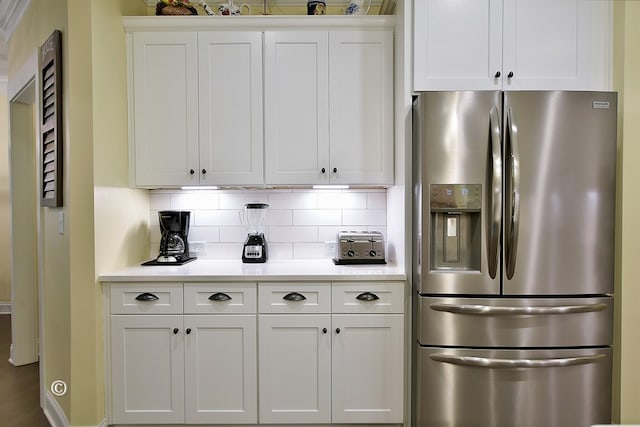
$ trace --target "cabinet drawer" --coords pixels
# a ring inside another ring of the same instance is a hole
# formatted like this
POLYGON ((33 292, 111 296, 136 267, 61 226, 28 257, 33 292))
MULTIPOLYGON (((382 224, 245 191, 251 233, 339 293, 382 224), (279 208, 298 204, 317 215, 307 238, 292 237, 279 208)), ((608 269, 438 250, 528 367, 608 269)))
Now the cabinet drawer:
POLYGON ((111 310, 111 314, 181 314, 183 309, 183 289, 181 283, 146 283, 143 285, 132 283, 123 283, 119 284, 112 284, 110 288, 111 310))
POLYGON ((331 287, 329 283, 309 283, 291 284, 271 283, 269 284, 259 284, 258 290, 259 300, 259 309, 260 313, 331 313, 331 287))
POLYGON ((396 283, 348 283, 342 284, 338 283, 334 283, 332 289, 332 313, 403 313, 404 289, 402 281, 396 283))
POLYGON ((217 313, 221 314, 230 313, 256 313, 256 284, 232 283, 198 284, 187 284, 184 285, 184 313, 217 313))

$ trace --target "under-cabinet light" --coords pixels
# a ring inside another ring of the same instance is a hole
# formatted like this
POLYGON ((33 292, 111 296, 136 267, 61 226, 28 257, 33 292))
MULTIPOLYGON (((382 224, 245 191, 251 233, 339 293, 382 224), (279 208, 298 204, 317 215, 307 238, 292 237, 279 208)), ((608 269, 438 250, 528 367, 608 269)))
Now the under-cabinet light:
POLYGON ((184 186, 180 188, 183 190, 217 190, 220 188, 217 186, 184 186))
POLYGON ((347 189, 350 187, 347 185, 313 185, 313 189, 347 189))

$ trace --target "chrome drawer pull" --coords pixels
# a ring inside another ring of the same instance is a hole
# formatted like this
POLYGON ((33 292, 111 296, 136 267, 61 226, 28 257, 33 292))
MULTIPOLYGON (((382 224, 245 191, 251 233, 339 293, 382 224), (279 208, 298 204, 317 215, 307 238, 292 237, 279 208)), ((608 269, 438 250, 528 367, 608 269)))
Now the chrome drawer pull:
POLYGON ((567 358, 541 359, 503 359, 487 358, 467 356, 457 356, 445 354, 432 354, 428 356, 435 361, 465 366, 504 369, 527 368, 540 368, 563 367, 594 363, 598 362, 607 357, 603 354, 599 354, 588 356, 571 357, 567 358))
POLYGON ((446 312, 464 314, 487 315, 540 315, 585 313, 602 311, 606 309, 607 305, 602 303, 598 304, 563 306, 541 307, 521 306, 523 307, 476 305, 464 305, 438 303, 429 305, 432 310, 446 312))
POLYGON ((207 298, 212 301, 227 301, 232 300, 232 297, 227 294, 223 292, 217 292, 213 294, 207 298))
POLYGON ((371 292, 364 292, 360 294, 355 298, 361 301, 373 301, 381 299, 375 294, 371 292))
POLYGON ((135 297, 135 300, 139 301, 150 302, 159 300, 159 298, 155 295, 151 293, 145 292, 135 297))
POLYGON ((297 292, 291 292, 282 297, 284 298, 282 299, 289 301, 302 301, 307 299, 305 296, 297 292))

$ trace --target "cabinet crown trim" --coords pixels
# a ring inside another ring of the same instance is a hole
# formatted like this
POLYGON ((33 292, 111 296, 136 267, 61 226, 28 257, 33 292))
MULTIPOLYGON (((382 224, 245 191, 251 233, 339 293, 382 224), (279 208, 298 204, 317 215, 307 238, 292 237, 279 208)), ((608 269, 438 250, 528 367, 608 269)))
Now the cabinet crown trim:
POLYGON ((283 15, 281 16, 241 16, 225 17, 191 16, 178 17, 170 16, 147 16, 123 17, 124 30, 128 33, 146 31, 197 31, 236 30, 240 31, 247 30, 276 30, 281 29, 292 30, 337 29, 373 30, 388 29, 395 29, 395 15, 349 16, 338 15, 321 17, 301 15, 283 15))

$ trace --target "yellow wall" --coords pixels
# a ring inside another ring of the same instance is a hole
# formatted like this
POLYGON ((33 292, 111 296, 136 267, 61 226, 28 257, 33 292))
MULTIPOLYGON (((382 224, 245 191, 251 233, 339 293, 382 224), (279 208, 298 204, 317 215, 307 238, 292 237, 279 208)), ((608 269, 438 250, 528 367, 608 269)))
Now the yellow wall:
POLYGON ((8 136, 8 102, 6 94, 6 85, 1 82, 0 93, 0 236, 6 236, 0 240, 0 302, 11 302, 10 261, 10 239, 8 238, 10 230, 9 179, 8 136))
POLYGON ((74 420, 82 419, 85 426, 91 420, 92 412, 86 409, 92 408, 100 421, 104 415, 104 345, 102 299, 101 288, 96 279, 101 273, 138 263, 149 255, 149 199, 147 190, 135 190, 128 188, 128 131, 127 98, 126 45, 121 16, 145 15, 145 7, 143 1, 120 0, 116 1, 92 0, 92 47, 93 99, 94 199, 95 271, 93 291, 95 304, 93 312, 85 310, 87 316, 94 315, 95 330, 84 334, 83 339, 90 340, 96 347, 95 360, 85 357, 82 345, 77 347, 78 357, 84 357, 87 372, 94 366, 97 371, 97 376, 86 382, 86 387, 95 387, 95 394, 80 394, 73 402, 74 420))
MULTIPOLYGON (((46 376, 45 383, 49 384, 56 378, 70 383, 70 300, 69 230, 63 235, 58 234, 58 213, 63 212, 69 224, 68 193, 65 185, 65 207, 61 209, 42 208, 44 286, 43 290, 44 320, 45 329, 44 339, 41 343, 46 376)), ((9 81, 19 71, 54 29, 60 29, 63 34, 63 47, 66 43, 67 17, 67 2, 63 0, 32 0, 21 21, 10 40, 8 45, 9 63, 9 81)), ((72 145, 69 139, 67 130, 64 143, 65 163, 64 182, 68 184, 69 174, 67 164, 72 145)), ((68 416, 70 408, 69 394, 55 399, 68 416)), ((64 72, 63 86, 68 89, 72 83, 68 72, 64 72)), ((68 70, 68 54, 63 56, 63 69, 68 70)), ((65 90, 63 100, 65 106, 69 105, 69 93, 65 90)), ((69 118, 65 113, 64 127, 68 130, 69 118)))
POLYGON ((619 286, 616 292, 621 327, 619 331, 620 395, 620 417, 618 421, 624 424, 640 424, 640 369, 636 366, 640 358, 640 335, 638 331, 640 324, 640 288, 638 284, 640 275, 640 266, 638 259, 640 252, 640 190, 638 186, 640 179, 640 169, 637 164, 640 159, 640 56, 640 2, 633 1, 614 2, 616 8, 615 19, 615 38, 616 42, 614 72, 616 89, 621 90, 620 110, 622 118, 621 126, 622 132, 621 164, 622 190, 619 234, 620 238, 619 286))
POLYGON ((54 29, 62 30, 63 40, 64 175, 64 208, 42 208, 44 284, 44 313, 45 335, 42 348, 47 386, 55 379, 65 380, 70 388, 65 396, 56 398, 70 425, 98 425, 104 418, 104 338, 101 288, 95 280, 101 271, 139 262, 148 254, 148 192, 127 189, 127 124, 125 42, 120 16, 132 14, 145 14, 144 1, 32 0, 9 43, 9 79, 14 77, 54 29), (58 234, 58 215, 61 211, 65 217, 65 234, 58 234))

